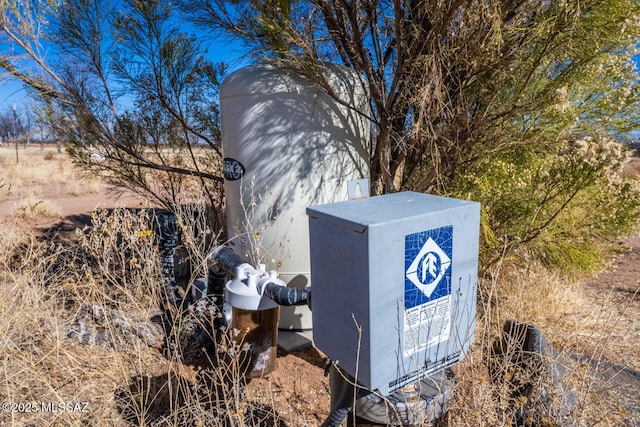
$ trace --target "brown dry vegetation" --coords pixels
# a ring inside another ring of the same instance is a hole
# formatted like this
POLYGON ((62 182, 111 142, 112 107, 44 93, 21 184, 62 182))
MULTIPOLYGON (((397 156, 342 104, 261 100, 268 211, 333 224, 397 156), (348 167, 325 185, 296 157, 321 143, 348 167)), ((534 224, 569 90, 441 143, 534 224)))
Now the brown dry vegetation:
MULTIPOLYGON (((133 340, 113 349, 111 345, 82 345, 69 336, 69 327, 86 304, 98 305, 148 321, 159 315, 157 254, 147 235, 143 219, 126 213, 118 220, 127 227, 118 230, 110 229, 109 214, 94 214, 93 222, 101 224, 101 230, 87 228, 77 235, 51 236, 51 226, 57 224, 69 231, 80 217, 89 220, 95 207, 142 206, 136 197, 115 200, 100 182, 81 179, 64 155, 34 147, 20 150, 20 162, 16 165, 13 149, 0 148, 0 384, 0 401, 36 404, 78 402, 88 412, 0 413, 0 425, 68 426, 195 425, 275 425, 318 426, 329 411, 328 379, 323 375, 326 358, 313 348, 291 354, 279 353, 279 368, 267 378, 252 381, 245 387, 246 395, 240 396, 240 380, 230 371, 205 369, 207 358, 188 358, 188 348, 174 349, 133 340), (123 239, 130 245, 127 254, 120 257, 123 239), (123 238, 110 241, 116 230, 123 238)), ((476 342, 466 360, 456 367, 457 387, 447 423, 452 426, 488 426, 511 425, 506 414, 515 403, 509 400, 509 391, 491 381, 486 362, 491 348, 505 319, 516 319, 537 324, 561 355, 567 372, 562 386, 574 392, 577 405, 573 415, 576 425, 595 426, 640 425, 640 299, 638 295, 640 272, 640 238, 632 236, 615 247, 619 254, 605 271, 592 278, 570 279, 535 266, 516 270, 500 263, 481 282, 476 342)), ((557 411, 549 410, 544 422, 553 425, 562 417, 557 411)), ((628 167, 627 174, 637 174, 637 160, 628 167)), ((100 326, 107 331, 118 328, 107 321, 100 326)))

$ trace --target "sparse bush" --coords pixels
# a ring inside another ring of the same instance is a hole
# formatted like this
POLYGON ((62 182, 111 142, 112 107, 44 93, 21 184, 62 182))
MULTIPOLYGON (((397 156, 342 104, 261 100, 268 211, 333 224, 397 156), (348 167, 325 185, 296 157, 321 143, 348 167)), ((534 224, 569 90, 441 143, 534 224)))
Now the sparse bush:
POLYGON ((20 201, 13 211, 13 215, 19 218, 26 219, 33 219, 45 217, 60 217, 61 213, 60 207, 48 200, 43 200, 32 193, 20 201))
MULTIPOLYGON (((217 313, 213 304, 200 310, 195 304, 185 308, 181 313, 161 310, 165 297, 151 210, 96 210, 92 215, 92 225, 78 231, 74 240, 39 239, 17 227, 3 224, 3 232, 0 236, 0 316, 0 343, 6 362, 0 372, 4 385, 4 399, 15 402, 50 401, 55 403, 68 401, 89 402, 90 413, 64 413, 52 424, 52 415, 47 413, 22 414, 16 419, 0 413, 0 422, 19 422, 52 425, 159 425, 167 426, 226 425, 230 426, 285 425, 273 409, 246 399, 244 392, 245 380, 240 368, 248 345, 235 339, 233 331, 216 346, 211 347, 211 325, 217 313), (159 347, 154 340, 138 339, 154 324, 163 338, 159 347)), ((206 216, 193 213, 204 212, 201 205, 186 206, 180 220, 183 243, 187 246, 192 265, 190 276, 203 275, 205 258, 217 236, 208 229, 206 216)), ((187 277, 182 285, 189 293, 187 277)))
MULTIPOLYGON (((516 269, 502 257, 481 280, 478 302, 476 341, 466 358, 455 367, 457 386, 450 406, 449 421, 451 426, 530 426, 595 425, 604 417, 607 421, 603 425, 634 425, 624 423, 632 419, 623 405, 607 402, 595 385, 597 371, 589 367, 589 363, 598 364, 600 355, 581 338, 595 330, 602 330, 601 339, 605 339, 619 318, 605 318, 597 313, 585 314, 580 302, 582 288, 562 275, 550 273, 546 267, 532 260, 516 269), (503 325, 513 318, 537 325, 549 340, 552 349, 558 353, 554 356, 524 352, 510 341, 503 341, 503 325), (497 347, 503 354, 496 358, 497 347), (586 356, 578 357, 579 352, 586 356)), ((596 348, 607 344, 599 340, 596 348)))
POLYGON ((158 251, 154 241, 150 215, 147 210, 131 211, 123 208, 113 210, 99 210, 92 212, 92 226, 77 231, 78 245, 85 259, 80 268, 72 270, 77 273, 73 283, 79 284, 81 289, 98 293, 78 295, 79 299, 88 303, 103 303, 108 300, 109 305, 138 304, 150 307, 159 302, 158 293, 162 282, 158 262, 158 251))
POLYGON ((528 259, 539 261, 548 267, 568 273, 577 270, 592 271, 602 266, 604 245, 620 236, 628 234, 637 224, 640 217, 640 185, 635 177, 622 177, 621 172, 628 155, 625 149, 609 137, 575 139, 545 146, 527 146, 510 152, 487 157, 469 167, 457 179, 457 194, 483 203, 482 227, 484 244, 482 248, 481 264, 485 270, 506 254, 511 260, 519 260, 518 266, 524 266, 528 259))

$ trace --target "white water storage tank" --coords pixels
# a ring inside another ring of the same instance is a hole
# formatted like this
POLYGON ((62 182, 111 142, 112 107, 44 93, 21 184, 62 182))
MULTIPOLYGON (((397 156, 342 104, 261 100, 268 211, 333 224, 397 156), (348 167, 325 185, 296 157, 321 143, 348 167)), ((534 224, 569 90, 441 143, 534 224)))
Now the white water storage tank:
MULTIPOLYGON (((359 82, 358 76, 350 70, 334 65, 327 65, 325 74, 340 102, 325 93, 319 85, 288 71, 269 65, 261 64, 247 67, 230 74, 220 85, 221 122, 229 246, 255 263, 267 263, 267 269, 277 269, 280 278, 292 287, 307 287, 311 285, 308 225, 305 209, 309 206, 348 199, 347 181, 368 177, 369 138, 368 99, 359 82)), ((308 329, 312 327, 311 314, 306 306, 282 307, 280 325, 284 329, 308 329)))

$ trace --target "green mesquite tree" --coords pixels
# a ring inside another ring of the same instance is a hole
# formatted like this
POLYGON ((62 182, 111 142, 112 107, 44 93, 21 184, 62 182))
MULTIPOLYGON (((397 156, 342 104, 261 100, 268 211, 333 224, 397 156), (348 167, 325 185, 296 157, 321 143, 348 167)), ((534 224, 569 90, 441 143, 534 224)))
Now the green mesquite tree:
MULTIPOLYGON (((373 193, 413 190, 470 198, 483 202, 484 260, 493 261, 505 248, 535 256, 551 264, 594 265, 594 243, 628 231, 638 218, 638 192, 634 184, 616 177, 624 155, 610 138, 638 130, 639 79, 630 59, 640 34, 640 5, 634 0, 485 1, 465 0, 268 0, 239 2, 227 0, 181 0, 177 2, 191 22, 212 33, 240 40, 256 60, 269 60, 304 74, 330 91, 330 85, 322 80, 322 61, 338 62, 357 71, 370 97, 372 132, 370 167, 373 193)), ((124 12, 105 14, 110 9, 101 3, 73 0, 65 2, 21 1, 2 8, 1 33, 30 58, 38 73, 14 55, 0 55, 0 67, 25 82, 47 102, 55 104, 67 116, 76 159, 86 160, 85 141, 102 146, 108 161, 97 165, 84 161, 85 166, 109 174, 114 181, 151 192, 160 173, 165 194, 174 194, 182 183, 180 176, 197 177, 212 201, 219 200, 217 108, 212 103, 220 70, 201 58, 196 41, 180 33, 171 21, 169 4, 150 0, 125 2, 124 12), (133 94, 136 108, 120 114, 113 79, 118 78, 119 88, 133 94), (60 49, 60 61, 50 65, 39 52, 44 37, 60 49), (211 145, 210 158, 204 161, 191 149, 195 141, 211 145), (179 162, 161 149, 168 142, 179 150, 179 162)))
POLYGON ((370 96, 373 139, 369 158, 373 193, 413 190, 472 198, 483 202, 484 262, 489 264, 507 251, 536 257, 551 265, 592 267, 597 259, 595 243, 629 230, 638 219, 638 192, 634 185, 617 179, 624 153, 610 138, 638 130, 639 80, 631 60, 640 32, 640 4, 632 0, 543 2, 524 0, 479 2, 474 0, 428 1, 396 0, 272 0, 241 2, 218 0, 181 0, 181 7, 203 28, 240 38, 258 60, 270 60, 322 82, 322 61, 338 62, 357 71, 370 96), (613 215, 597 215, 605 205, 612 206, 613 215), (586 144, 586 150, 574 148, 586 144))

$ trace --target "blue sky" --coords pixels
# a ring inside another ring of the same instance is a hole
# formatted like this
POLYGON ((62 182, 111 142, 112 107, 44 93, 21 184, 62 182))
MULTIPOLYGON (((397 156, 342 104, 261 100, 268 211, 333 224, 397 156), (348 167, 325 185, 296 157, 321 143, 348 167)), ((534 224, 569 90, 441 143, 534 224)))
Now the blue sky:
MULTIPOLYGON (((243 60, 243 54, 241 46, 228 40, 214 40, 210 39, 208 42, 204 44, 205 49, 208 45, 207 53, 207 57, 214 62, 225 61, 229 66, 230 71, 240 68, 248 62, 243 60)), ((0 83, 0 112, 12 108, 14 102, 19 111, 29 101, 27 92, 20 82, 14 79, 10 79, 0 83)), ((633 58, 636 64, 636 69, 640 72, 640 53, 633 58)))
POLYGON ((11 106, 14 102, 21 103, 26 93, 25 92, 20 83, 12 79, 5 82, 0 86, 0 109, 4 109, 11 106))
MULTIPOLYGON (((244 55, 240 46, 226 40, 219 40, 215 41, 211 40, 203 45, 206 49, 207 45, 207 57, 214 62, 226 62, 231 70, 240 68, 247 63, 243 59, 244 55)), ((16 108, 20 109, 20 106, 29 102, 28 93, 17 79, 9 79, 0 83, 0 112, 12 108, 13 104, 16 103, 16 108)))

